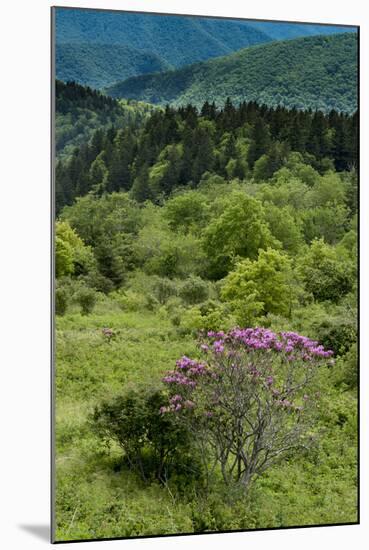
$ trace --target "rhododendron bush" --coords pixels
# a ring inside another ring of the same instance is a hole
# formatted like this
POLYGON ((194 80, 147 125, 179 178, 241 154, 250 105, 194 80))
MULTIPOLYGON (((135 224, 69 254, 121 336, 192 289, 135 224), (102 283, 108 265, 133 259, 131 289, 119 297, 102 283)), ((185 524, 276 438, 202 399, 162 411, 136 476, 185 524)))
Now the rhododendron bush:
POLYGON ((247 488, 251 480, 293 450, 309 447, 314 439, 312 430, 319 394, 316 375, 319 367, 332 362, 333 352, 325 349, 315 341, 293 332, 276 333, 264 328, 236 328, 226 332, 209 332, 203 337, 200 347, 203 359, 192 359, 185 356, 178 360, 174 370, 167 373, 163 379, 169 390, 168 403, 160 408, 162 414, 174 414, 189 427, 203 455, 204 462, 212 472, 219 468, 226 484, 237 482, 247 488))

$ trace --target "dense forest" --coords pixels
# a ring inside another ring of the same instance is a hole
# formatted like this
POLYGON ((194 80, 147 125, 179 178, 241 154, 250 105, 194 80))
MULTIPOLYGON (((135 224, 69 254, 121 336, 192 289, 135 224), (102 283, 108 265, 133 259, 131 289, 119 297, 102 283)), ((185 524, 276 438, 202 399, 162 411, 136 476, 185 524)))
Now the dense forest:
POLYGON ((267 107, 256 102, 192 105, 149 109, 146 104, 124 104, 78 85, 59 83, 58 115, 79 117, 84 110, 95 112, 99 122, 81 135, 72 133, 68 152, 56 164, 56 393, 56 500, 57 540, 65 540, 357 522, 357 348, 357 114, 267 107), (258 417, 263 419, 255 431, 248 431, 258 417), (133 114, 129 121, 123 117, 127 105, 133 114), (73 139, 82 139, 73 149, 73 139))
MULTIPOLYGON (((154 111, 144 124, 140 126, 141 116, 131 117, 131 123, 122 128, 111 125, 106 131, 100 128, 94 133, 90 141, 75 149, 66 161, 60 160, 56 167, 56 206, 58 213, 64 205, 72 204, 74 199, 91 191, 98 196, 106 192, 121 191, 130 191, 133 198, 140 202, 149 199, 160 205, 176 188, 195 188, 205 179, 214 179, 224 183, 236 179, 242 181, 251 179, 256 182, 267 181, 280 169, 290 167, 291 152, 299 153, 301 167, 311 179, 330 170, 348 171, 357 167, 357 113, 352 116, 332 111, 327 116, 321 112, 290 110, 278 107, 274 109, 251 102, 236 106, 228 99, 224 107, 219 109, 213 104, 205 103, 199 111, 191 105, 176 109, 170 107, 154 111)), ((84 89, 70 84, 57 101, 61 112, 69 106, 65 99, 67 90, 77 95, 74 105, 81 105, 80 93, 84 94, 84 89)), ((112 100, 98 94, 94 102, 102 112, 114 113, 113 106, 119 113, 119 105, 112 100)), ((121 125, 124 110, 121 115, 114 119, 110 116, 109 120, 121 125)), ((67 111, 72 115, 76 111, 75 107, 67 111)))
POLYGON ((164 73, 137 76, 115 84, 107 89, 107 93, 115 97, 123 97, 146 101, 156 104, 186 105, 190 103, 199 107, 206 101, 223 104, 229 96, 235 103, 252 100, 272 106, 282 105, 289 108, 329 110, 334 109, 351 113, 356 109, 357 99, 357 38, 355 33, 344 33, 339 35, 310 37, 269 43, 243 49, 234 53, 164 73))
POLYGON ((85 87, 73 82, 65 83, 56 79, 55 88, 55 150, 57 158, 68 158, 75 152, 76 147, 88 144, 96 129, 103 130, 114 126, 121 128, 141 124, 155 108, 151 105, 131 100, 116 100, 104 95, 100 92, 89 87, 85 87))

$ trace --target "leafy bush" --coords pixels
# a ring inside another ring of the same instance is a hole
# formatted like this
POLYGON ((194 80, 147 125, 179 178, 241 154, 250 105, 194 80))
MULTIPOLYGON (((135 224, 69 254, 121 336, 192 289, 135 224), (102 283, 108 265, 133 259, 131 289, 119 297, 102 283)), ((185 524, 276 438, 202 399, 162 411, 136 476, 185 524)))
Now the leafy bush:
POLYGON ((359 366, 358 363, 357 344, 354 342, 348 350, 346 354, 339 358, 336 364, 335 369, 335 378, 339 384, 343 383, 350 389, 357 387, 358 377, 358 370, 359 366))
POLYGON ((179 296, 183 299, 186 304, 193 304, 197 303, 202 302, 208 298, 209 291, 208 288, 208 284, 199 277, 195 276, 191 276, 184 281, 181 286, 179 290, 179 296))
POLYGON ((144 295, 129 288, 130 289, 125 290, 121 290, 111 293, 110 295, 119 305, 123 310, 130 311, 141 311, 146 307, 147 303, 146 299, 144 295))
POLYGON ((72 274, 76 276, 89 274, 87 273, 96 268, 96 262, 91 247, 86 246, 75 230, 71 227, 69 223, 65 221, 57 221, 55 227, 55 269, 57 278, 72 274))
POLYGON ((287 255, 276 250, 269 248, 266 251, 260 249, 258 259, 253 261, 249 259, 242 260, 236 266, 235 270, 229 273, 224 282, 221 293, 223 299, 229 303, 239 323, 243 326, 253 324, 259 316, 269 313, 280 314, 288 317, 296 300, 297 292, 291 261, 287 255))
POLYGON ((91 313, 96 305, 97 299, 97 293, 93 290, 87 287, 83 287, 78 293, 76 297, 77 302, 81 307, 81 311, 83 315, 87 315, 91 313))
POLYGON ((355 320, 350 318, 349 316, 345 317, 339 315, 335 316, 327 316, 316 328, 316 332, 319 339, 325 347, 334 350, 336 354, 343 355, 349 350, 356 341, 357 337, 357 328, 355 320))
POLYGON ((298 260, 298 270, 302 280, 305 284, 306 290, 312 294, 316 300, 323 301, 328 300, 336 302, 351 291, 355 278, 355 264, 344 251, 325 243, 323 239, 313 241, 309 249, 303 251, 298 260))
POLYGON ((205 202, 205 196, 196 191, 189 191, 184 194, 178 195, 171 198, 165 203, 164 216, 168 221, 170 228, 174 231, 182 231, 187 232, 198 226, 204 225, 207 219, 207 210, 205 202))
POLYGON ((207 300, 206 302, 187 308, 178 308, 176 312, 170 317, 173 324, 179 328, 179 332, 184 335, 189 334, 196 335, 202 330, 226 330, 235 324, 235 319, 231 314, 229 306, 212 300, 207 300))
POLYGON ((197 470, 189 468, 190 446, 190 435, 187 429, 177 421, 175 417, 161 414, 160 409, 167 403, 167 396, 162 390, 154 389, 132 389, 123 394, 102 403, 96 407, 91 417, 91 427, 100 436, 107 440, 115 440, 123 450, 129 467, 141 476, 144 481, 154 477, 164 483, 174 472, 181 473, 185 468, 187 476, 191 477, 191 470, 197 470))
POLYGON ((177 294, 177 290, 175 282, 168 278, 156 276, 154 279, 152 287, 153 293, 156 298, 160 304, 165 304, 169 298, 177 294))
POLYGON ((179 327, 181 323, 182 314, 184 310, 182 300, 178 297, 174 296, 168 300, 163 308, 166 317, 169 317, 170 321, 174 326, 179 327))
POLYGON ((70 244, 62 239, 56 235, 55 240, 55 274, 56 278, 59 278, 69 274, 73 273, 74 268, 73 261, 73 250, 70 244))

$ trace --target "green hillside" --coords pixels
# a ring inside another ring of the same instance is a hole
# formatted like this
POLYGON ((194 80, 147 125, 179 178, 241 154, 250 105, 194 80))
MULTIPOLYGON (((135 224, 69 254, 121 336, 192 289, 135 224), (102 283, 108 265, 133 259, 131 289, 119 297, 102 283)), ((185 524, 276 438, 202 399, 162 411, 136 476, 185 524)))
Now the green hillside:
POLYGON ((104 130, 113 127, 121 127, 136 126, 146 119, 149 114, 153 111, 154 107, 145 103, 132 100, 116 100, 88 87, 82 86, 73 82, 66 83, 56 80, 56 87, 55 136, 56 154, 58 158, 69 158, 76 148, 87 144, 97 129, 104 130))
POLYGON ((150 52, 143 52, 126 45, 71 43, 73 44, 59 44, 56 50, 56 71, 58 78, 64 81, 73 81, 96 88, 112 85, 116 81, 143 74, 168 70, 172 67, 156 55, 150 52))
POLYGON ((223 104, 228 96, 235 102, 255 100, 270 106, 280 105, 302 109, 312 108, 327 111, 334 109, 339 111, 352 112, 357 108, 357 38, 355 33, 346 33, 337 35, 302 38, 251 47, 229 55, 161 74, 154 74, 131 78, 107 88, 107 93, 113 97, 133 98, 156 104, 164 104, 169 103, 176 106, 191 103, 198 106, 205 101, 223 104))

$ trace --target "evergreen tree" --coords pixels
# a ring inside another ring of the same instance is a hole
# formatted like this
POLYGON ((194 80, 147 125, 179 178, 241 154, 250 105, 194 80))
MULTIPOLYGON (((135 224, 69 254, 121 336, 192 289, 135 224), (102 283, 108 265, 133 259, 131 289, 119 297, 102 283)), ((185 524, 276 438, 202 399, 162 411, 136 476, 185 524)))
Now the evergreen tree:
POLYGON ((149 179, 148 166, 144 165, 139 172, 139 173, 134 180, 130 193, 132 198, 140 203, 146 202, 145 201, 153 198, 152 195, 149 184, 149 179))
POLYGON ((270 132, 268 127, 260 116, 256 121, 256 122, 252 130, 251 137, 251 141, 250 146, 248 152, 248 162, 251 170, 254 166, 255 162, 264 154, 266 153, 269 147, 270 143, 270 132))

